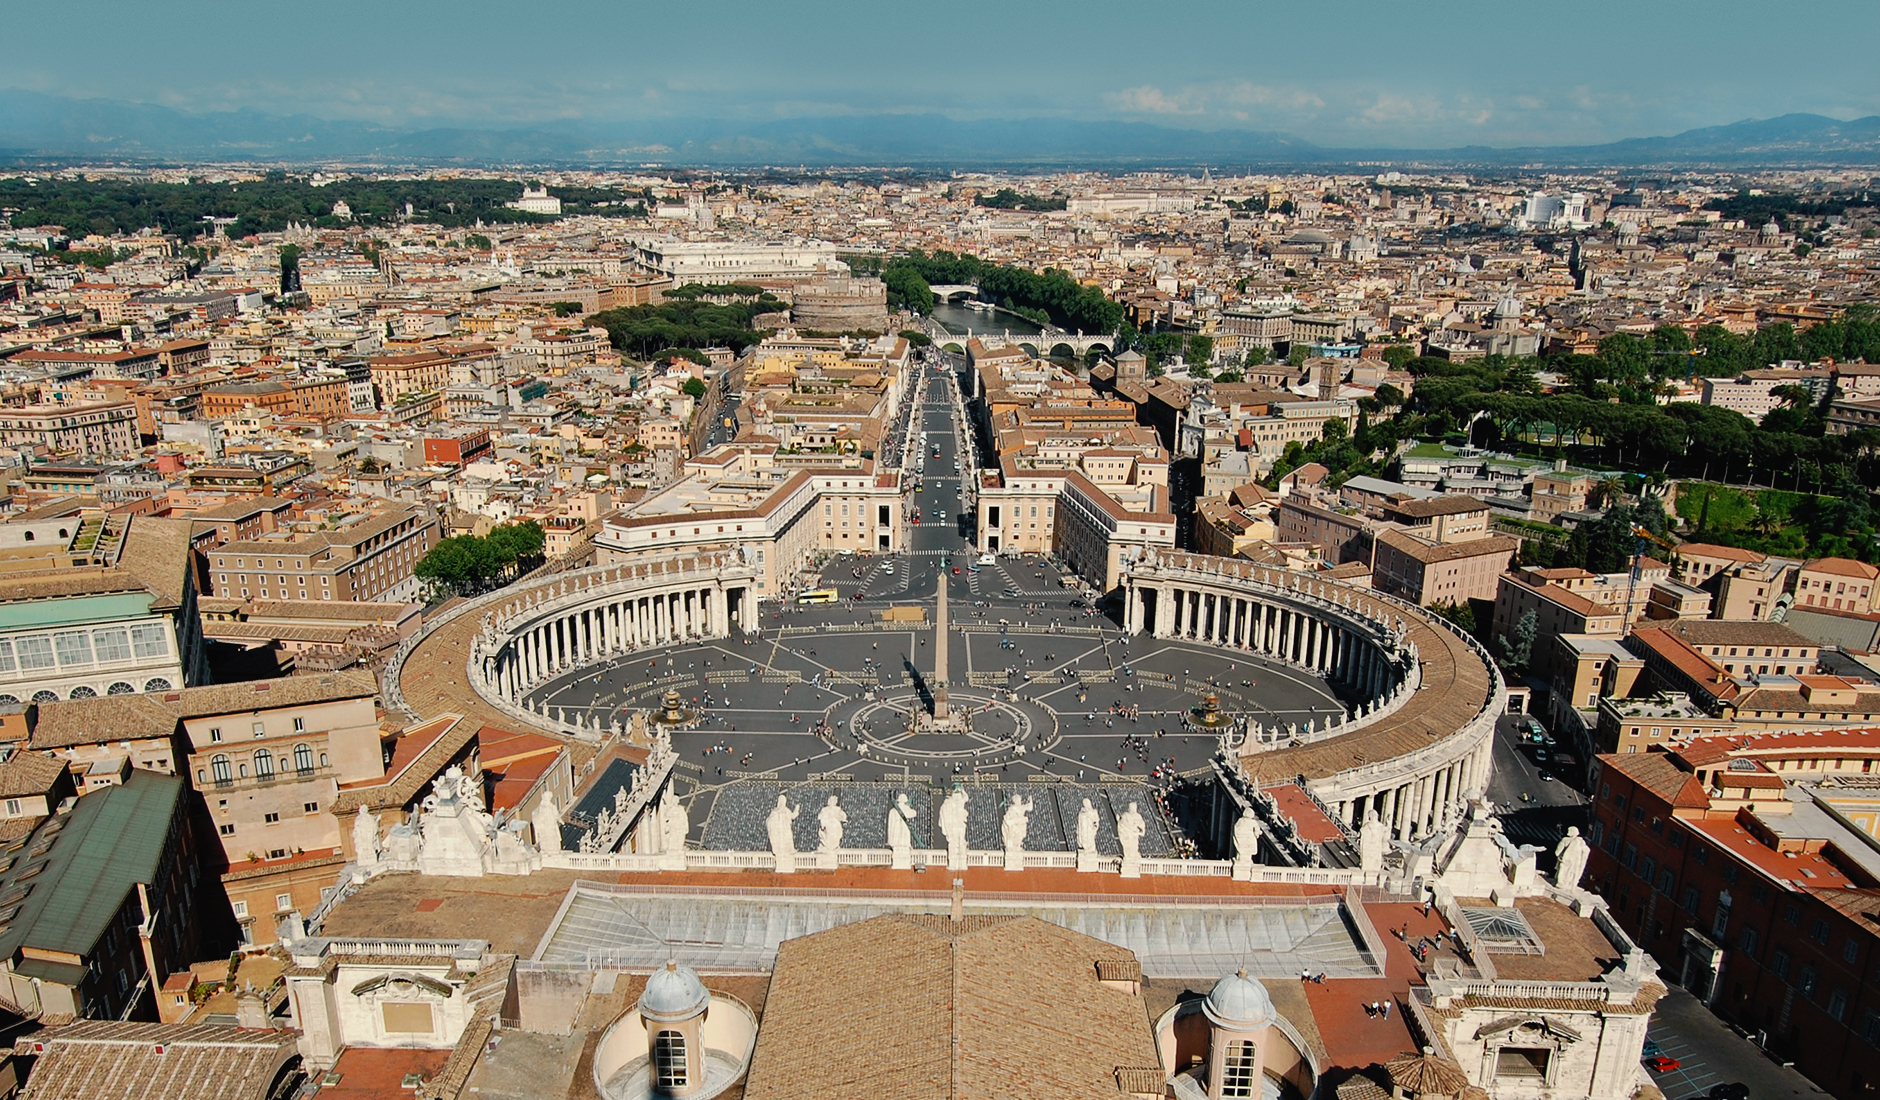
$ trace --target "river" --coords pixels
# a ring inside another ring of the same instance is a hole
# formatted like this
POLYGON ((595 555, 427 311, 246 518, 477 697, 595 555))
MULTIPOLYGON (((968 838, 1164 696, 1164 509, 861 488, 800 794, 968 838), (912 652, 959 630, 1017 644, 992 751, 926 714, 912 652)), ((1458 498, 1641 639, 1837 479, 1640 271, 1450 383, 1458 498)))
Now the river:
POLYGON ((960 304, 935 304, 930 314, 933 319, 949 331, 956 334, 971 332, 981 334, 996 334, 1008 332, 1014 335, 1034 335, 1043 331, 1041 326, 1026 318, 1006 311, 986 312, 972 310, 960 304))

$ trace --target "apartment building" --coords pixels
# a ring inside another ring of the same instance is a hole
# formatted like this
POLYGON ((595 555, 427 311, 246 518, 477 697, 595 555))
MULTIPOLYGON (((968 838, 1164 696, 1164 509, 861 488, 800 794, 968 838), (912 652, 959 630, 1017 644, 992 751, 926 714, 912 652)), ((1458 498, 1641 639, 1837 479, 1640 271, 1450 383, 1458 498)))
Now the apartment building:
POLYGON ((1880 591, 1880 569, 1866 563, 1844 558, 1823 558, 1806 561, 1795 574, 1794 605, 1819 610, 1844 611, 1857 614, 1868 614, 1875 611, 1880 591))
POLYGON ((1132 507, 1092 482, 1079 471, 1065 476, 1059 499, 1053 534, 1054 550, 1074 572, 1099 591, 1108 592, 1117 587, 1124 564, 1154 547, 1174 548, 1176 517, 1160 503, 1164 499, 1151 488, 1132 507))
POLYGON ((420 505, 390 506, 336 529, 303 535, 281 530, 259 538, 229 542, 208 552, 209 574, 215 595, 262 599, 369 601, 403 600, 419 594, 412 568, 439 540, 438 520, 420 505))
POLYGON ((1427 606, 1463 604, 1472 599, 1489 600, 1496 598, 1501 576, 1510 564, 1519 545, 1517 540, 1501 536, 1488 536, 1455 542, 1432 542, 1402 531, 1385 530, 1376 537, 1372 569, 1373 585, 1377 590, 1427 606))
POLYGON ((1582 570, 1559 570, 1528 568, 1502 575, 1498 582, 1492 625, 1492 636, 1512 641, 1516 626, 1530 610, 1535 613, 1536 631, 1529 665, 1544 678, 1551 678, 1552 668, 1541 663, 1559 655, 1554 640, 1562 635, 1587 635, 1617 638, 1624 634, 1625 618, 1623 611, 1592 599, 1573 590, 1573 582, 1594 576, 1582 570))
POLYGON ((427 350, 418 352, 372 357, 367 361, 371 382, 380 409, 391 409, 408 394, 440 393, 449 385, 452 356, 441 351, 427 350))
POLYGON ((129 400, 80 404, 36 404, 0 409, 0 445, 30 450, 37 449, 55 455, 94 458, 118 457, 136 452, 140 444, 135 404, 129 400))
POLYGON ((343 786, 381 781, 386 765, 376 707, 376 680, 368 673, 336 673, 207 686, 160 694, 80 699, 40 707, 28 746, 63 761, 85 794, 118 782, 126 761, 141 772, 179 775, 202 796, 221 858, 205 865, 221 874, 245 942, 272 943, 277 923, 288 910, 310 911, 340 864, 344 828, 333 807, 343 786), (101 773, 104 783, 87 781, 101 773))
POLYGON ((632 563, 706 551, 741 551, 758 570, 757 595, 763 599, 777 594, 786 580, 817 550, 890 552, 904 545, 903 510, 907 500, 897 475, 876 473, 872 461, 854 459, 852 466, 831 468, 828 455, 760 456, 734 448, 723 448, 688 463, 686 478, 607 517, 594 537, 597 564, 632 563), (818 464, 801 468, 776 462, 778 458, 798 457, 818 464))
POLYGON ((1880 731, 1865 729, 1833 734, 1786 735, 1754 740, 1746 750, 1733 739, 1702 739, 1674 749, 1602 756, 1597 763, 1587 879, 1611 904, 1614 918, 1700 1001, 1842 1100, 1866 1097, 1880 1072, 1880 990, 1869 980, 1880 962, 1880 861, 1873 846, 1876 757, 1880 757, 1880 731))

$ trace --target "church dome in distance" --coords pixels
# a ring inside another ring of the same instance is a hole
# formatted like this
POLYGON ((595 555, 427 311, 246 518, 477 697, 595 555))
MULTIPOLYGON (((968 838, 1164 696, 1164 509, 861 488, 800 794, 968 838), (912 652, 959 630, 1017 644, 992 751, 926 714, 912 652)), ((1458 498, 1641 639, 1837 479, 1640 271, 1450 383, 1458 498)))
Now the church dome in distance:
POLYGON ((1222 977, 1215 985, 1204 1001, 1204 1012, 1215 1024, 1232 1029, 1243 1030, 1267 1026, 1277 1017, 1270 997, 1262 983, 1242 971, 1222 977))
POLYGON ((1519 319, 1523 309, 1521 301, 1510 291, 1499 300, 1494 310, 1495 317, 1499 319, 1519 319))
POLYGON ((709 1005, 710 995, 695 971, 670 959, 665 968, 655 972, 649 977, 639 1002, 640 1015, 657 1021, 672 1022, 687 1019, 700 1013, 709 1005))

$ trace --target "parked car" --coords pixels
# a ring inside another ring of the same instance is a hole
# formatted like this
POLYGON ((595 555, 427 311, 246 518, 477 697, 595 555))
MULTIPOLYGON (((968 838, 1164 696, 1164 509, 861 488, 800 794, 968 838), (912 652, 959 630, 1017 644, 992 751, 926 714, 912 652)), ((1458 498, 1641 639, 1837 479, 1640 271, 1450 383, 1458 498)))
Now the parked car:
POLYGON ((1664 1054, 1659 1054, 1644 1059, 1645 1066, 1654 1072, 1663 1073, 1681 1068, 1681 1061, 1664 1054))
POLYGON ((1642 1050, 1642 1057, 1649 1057, 1662 1054, 1663 1050, 1659 1043, 1653 1040, 1647 1039, 1644 1044, 1642 1050))

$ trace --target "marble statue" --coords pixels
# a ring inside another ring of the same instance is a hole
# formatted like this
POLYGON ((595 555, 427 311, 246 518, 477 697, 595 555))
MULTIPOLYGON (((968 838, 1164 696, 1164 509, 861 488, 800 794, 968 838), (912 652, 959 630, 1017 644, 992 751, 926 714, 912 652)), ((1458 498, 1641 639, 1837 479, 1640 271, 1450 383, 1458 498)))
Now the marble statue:
POLYGON ((1100 814, 1089 798, 1084 798, 1076 819, 1076 843, 1079 852, 1095 853, 1100 822, 1100 814))
POLYGON ((943 801, 938 817, 939 828, 948 845, 948 870, 962 870, 966 867, 967 847, 968 795, 963 789, 956 789, 943 801))
POLYGON ((831 795, 818 815, 819 831, 819 851, 833 852, 841 848, 844 828, 849 815, 839 807, 837 796, 831 795))
POLYGON ((1004 813, 1001 824, 1001 834, 1004 846, 1006 870, 1021 870, 1023 866, 1024 843, 1029 830, 1029 817, 1034 807, 1033 801, 1015 793, 1004 813))
POLYGON ((780 873, 794 873, 795 866, 794 822, 800 811, 790 806, 785 795, 779 794, 776 805, 765 820, 770 847, 776 862, 776 870, 780 873))
POLYGON ((1122 877, 1140 877, 1140 842, 1146 832, 1146 825, 1136 802, 1130 802, 1124 813, 1118 815, 1116 823, 1122 854, 1122 877))
POLYGON ((379 856, 378 818, 363 803, 358 809, 353 829, 354 859, 363 869, 377 865, 379 856))
POLYGON ((1249 880, 1259 845, 1259 828, 1257 818, 1252 809, 1244 809, 1235 822, 1232 832, 1233 848, 1233 860, 1232 875, 1235 879, 1249 880))
POLYGON ((910 824, 915 814, 908 802, 906 792, 896 794, 895 804, 889 810, 887 822, 888 845, 892 853, 892 869, 912 869, 912 833, 910 824))
POLYGON ((1590 852, 1589 845, 1581 836, 1577 827, 1570 826, 1555 850, 1557 865, 1555 879, 1557 888, 1564 890, 1576 889, 1584 872, 1590 852))
POLYGON ((545 791, 530 818, 537 848, 544 853, 562 851, 560 812, 552 791, 545 791))
MULTIPOLYGON (((669 787, 662 797, 659 807, 659 819, 661 831, 661 853, 681 853, 685 850, 689 827, 689 819, 684 806, 669 787)), ((619 793, 625 795, 625 789, 621 788, 619 793)))
POLYGON ((1387 833, 1384 825, 1374 812, 1368 812, 1360 826, 1359 842, 1360 866, 1361 870, 1368 873, 1381 872, 1387 843, 1387 833))

